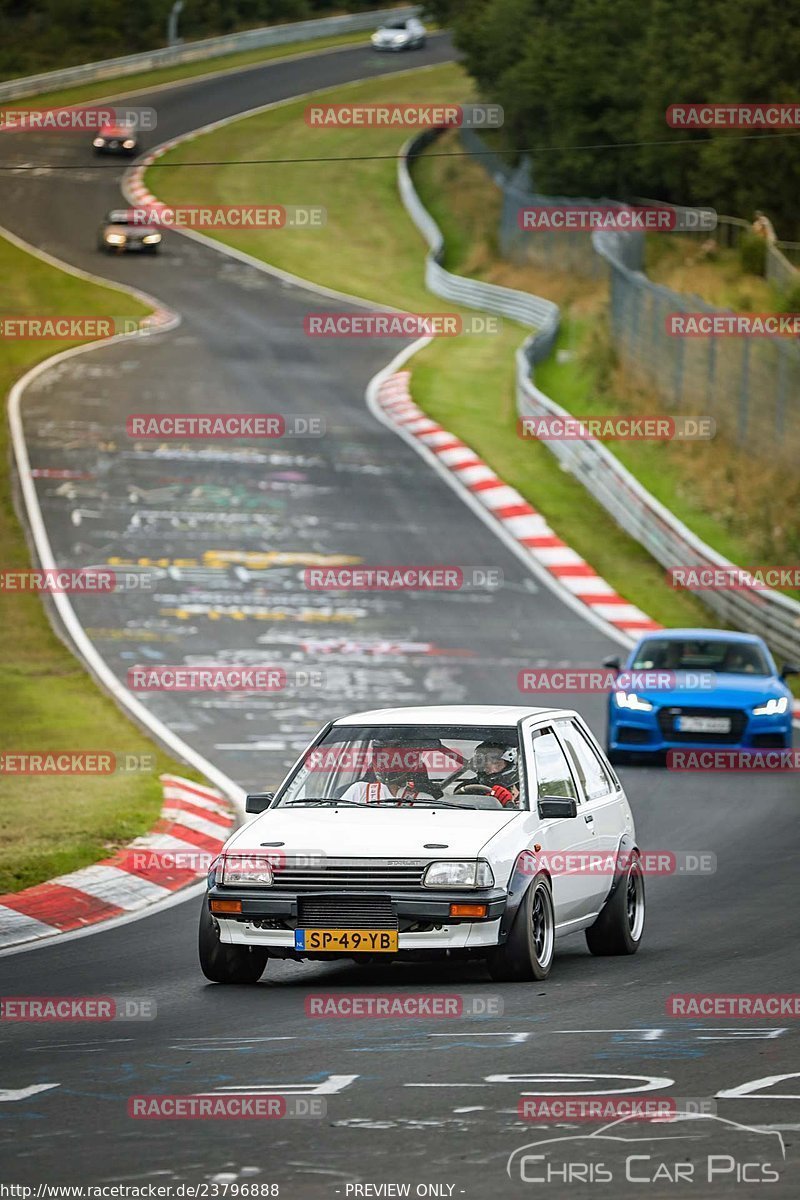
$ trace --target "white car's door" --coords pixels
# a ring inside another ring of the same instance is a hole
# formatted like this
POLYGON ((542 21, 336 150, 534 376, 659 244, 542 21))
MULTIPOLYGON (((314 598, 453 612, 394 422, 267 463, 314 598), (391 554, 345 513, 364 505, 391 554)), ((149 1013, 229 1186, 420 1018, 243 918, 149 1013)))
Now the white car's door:
POLYGON ((623 835, 631 830, 630 811, 619 783, 584 723, 578 717, 567 717, 554 722, 555 730, 567 753, 573 772, 577 776, 584 798, 583 810, 585 819, 593 830, 595 837, 594 848, 602 853, 599 862, 590 872, 590 892, 593 905, 598 911, 607 896, 612 883, 616 851, 623 835))
POLYGON ((591 874, 580 868, 580 863, 588 854, 597 849, 597 833, 575 775, 563 746, 556 735, 553 722, 542 724, 535 717, 522 722, 523 742, 528 773, 527 789, 530 806, 534 811, 539 798, 547 796, 575 798, 577 808, 577 817, 546 820, 538 825, 536 840, 551 863, 551 869, 556 924, 564 933, 569 925, 580 921, 597 910, 591 874), (571 864, 561 860, 568 855, 574 856, 571 864), (566 869, 577 863, 578 869, 566 869))

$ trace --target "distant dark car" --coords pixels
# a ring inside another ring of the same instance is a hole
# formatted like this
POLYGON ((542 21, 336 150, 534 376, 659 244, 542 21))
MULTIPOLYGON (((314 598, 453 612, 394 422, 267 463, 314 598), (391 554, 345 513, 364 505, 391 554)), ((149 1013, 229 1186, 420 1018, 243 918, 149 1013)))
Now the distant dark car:
POLYGON ((161 231, 155 223, 150 224, 136 219, 136 214, 128 210, 111 210, 107 214, 98 232, 98 249, 107 252, 139 251, 153 254, 158 252, 162 238, 161 231))
POLYGON ((96 154, 108 153, 132 156, 136 154, 139 148, 138 132, 134 124, 113 124, 109 123, 102 126, 93 141, 93 147, 96 154))
POLYGON ((376 50, 397 51, 424 48, 426 41, 426 31, 424 25, 415 16, 405 20, 401 19, 391 21, 377 30, 371 37, 371 44, 376 50))

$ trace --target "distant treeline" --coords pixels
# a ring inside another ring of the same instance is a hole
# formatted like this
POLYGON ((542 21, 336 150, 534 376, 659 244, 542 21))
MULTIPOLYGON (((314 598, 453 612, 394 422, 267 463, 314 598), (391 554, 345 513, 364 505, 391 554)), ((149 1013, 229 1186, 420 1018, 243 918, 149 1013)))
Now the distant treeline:
MULTIPOLYGON (((0 78, 4 79, 154 49, 165 45, 167 22, 173 0, 0 0, 0 78)), ((264 25, 390 6, 367 0, 185 0, 179 20, 179 35, 188 41, 264 25)))
POLYGON ((771 0, 562 0, 431 0, 426 7, 452 29, 469 71, 484 98, 504 105, 505 134, 512 149, 536 147, 532 160, 537 190, 549 193, 627 198, 643 196, 690 204, 709 204, 723 212, 750 218, 756 208, 766 210, 784 239, 800 240, 800 129, 777 131, 761 138, 743 139, 744 130, 718 133, 673 131, 666 123, 665 112, 670 105, 686 102, 800 102, 800 21, 797 5, 771 0))

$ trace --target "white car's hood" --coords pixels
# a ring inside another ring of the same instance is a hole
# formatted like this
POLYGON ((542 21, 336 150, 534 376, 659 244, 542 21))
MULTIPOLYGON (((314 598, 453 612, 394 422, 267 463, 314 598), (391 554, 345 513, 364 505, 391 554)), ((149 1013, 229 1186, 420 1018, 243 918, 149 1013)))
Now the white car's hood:
POLYGON ((225 849, 251 852, 261 849, 263 843, 289 857, 317 854, 338 858, 396 858, 475 857, 490 838, 520 814, 501 810, 396 809, 372 806, 368 808, 272 809, 260 815, 235 833, 225 849))

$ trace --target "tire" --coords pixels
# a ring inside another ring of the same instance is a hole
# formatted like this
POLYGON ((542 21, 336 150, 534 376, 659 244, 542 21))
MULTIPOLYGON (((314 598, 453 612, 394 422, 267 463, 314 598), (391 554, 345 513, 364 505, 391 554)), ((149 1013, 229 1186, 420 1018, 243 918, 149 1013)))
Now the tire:
POLYGON ((541 981, 548 977, 553 961, 555 924, 551 885, 546 875, 540 874, 534 878, 517 913, 506 943, 495 948, 490 954, 487 961, 490 974, 494 981, 520 982, 541 981))
POLYGON ((613 894, 606 902, 598 918, 585 934, 588 947, 592 954, 598 956, 630 955, 636 953, 641 943, 645 921, 645 900, 644 877, 638 855, 632 856, 625 874, 613 894))
POLYGON ((257 947, 226 945, 220 942, 218 924, 209 910, 207 901, 204 896, 200 918, 199 935, 199 955, 201 969, 206 978, 215 983, 230 984, 254 984, 259 980, 267 964, 268 951, 257 947))

